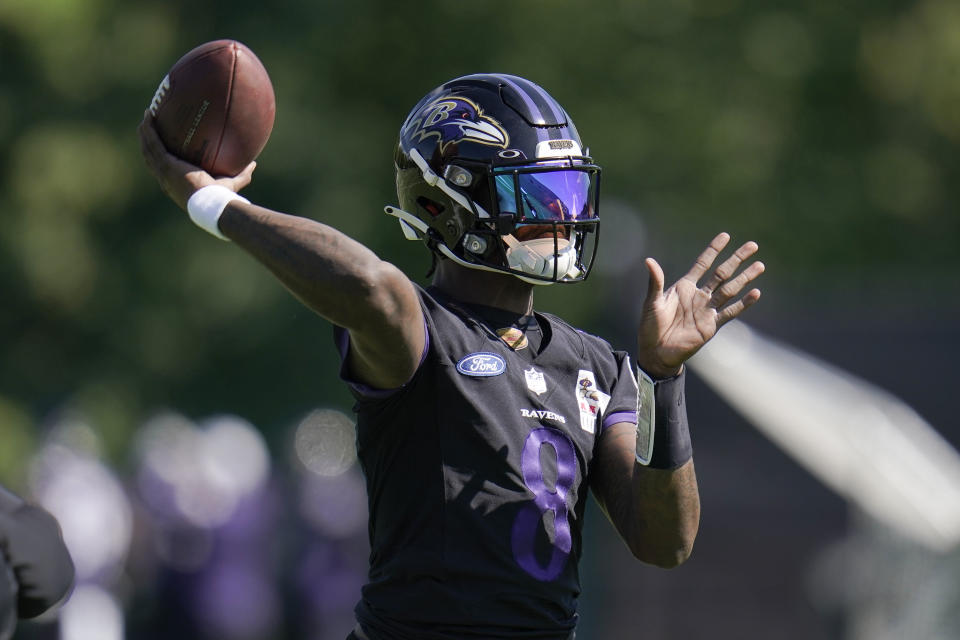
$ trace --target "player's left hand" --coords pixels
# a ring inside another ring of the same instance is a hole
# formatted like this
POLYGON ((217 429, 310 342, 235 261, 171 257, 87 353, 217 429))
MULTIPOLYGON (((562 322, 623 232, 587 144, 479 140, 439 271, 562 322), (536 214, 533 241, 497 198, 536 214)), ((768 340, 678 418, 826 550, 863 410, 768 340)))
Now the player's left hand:
POLYGON ((730 235, 724 232, 716 236, 698 258, 688 273, 669 288, 664 290, 665 277, 662 268, 652 257, 645 260, 649 274, 649 286, 643 309, 638 335, 638 365, 651 376, 663 378, 675 375, 680 371, 682 364, 712 338, 719 328, 759 300, 761 290, 754 288, 739 296, 749 284, 765 270, 763 262, 754 261, 737 275, 738 268, 760 249, 755 241, 747 241, 731 256, 714 269, 713 264, 730 239, 730 235))
POLYGON ((218 184, 237 192, 251 182, 256 162, 251 162, 238 176, 215 178, 201 168, 183 160, 169 153, 160 139, 153 125, 153 118, 148 109, 138 128, 142 154, 149 170, 158 181, 163 191, 183 210, 187 211, 187 201, 196 190, 211 184, 218 184))

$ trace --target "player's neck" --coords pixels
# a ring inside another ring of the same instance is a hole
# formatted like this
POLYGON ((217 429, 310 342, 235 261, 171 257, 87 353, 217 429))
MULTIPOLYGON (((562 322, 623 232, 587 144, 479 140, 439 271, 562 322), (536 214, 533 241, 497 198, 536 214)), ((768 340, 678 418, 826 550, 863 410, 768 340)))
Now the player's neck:
POLYGON ((439 262, 432 285, 448 296, 465 303, 483 305, 525 314, 532 312, 533 306, 533 285, 522 281, 511 275, 467 268, 445 260, 439 262))

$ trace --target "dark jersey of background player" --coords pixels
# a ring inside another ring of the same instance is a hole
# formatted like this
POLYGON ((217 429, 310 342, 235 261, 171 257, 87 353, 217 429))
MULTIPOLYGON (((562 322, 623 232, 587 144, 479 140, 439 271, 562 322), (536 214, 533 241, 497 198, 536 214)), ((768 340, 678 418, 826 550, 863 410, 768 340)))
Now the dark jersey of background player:
MULTIPOLYGON (((410 382, 395 391, 376 390, 352 379, 346 366, 342 373, 358 399, 358 453, 368 485, 371 545, 371 571, 356 613, 369 636, 432 639, 523 637, 567 637, 575 627, 582 525, 595 446, 604 429, 616 423, 636 423, 637 388, 629 355, 549 314, 522 315, 484 306, 459 303, 433 288, 419 292, 427 326, 424 358, 410 382), (512 348, 502 337, 504 330, 521 325, 525 329, 512 348)), ((337 330, 342 355, 349 352, 349 334, 337 330)))
POLYGON ((72 561, 63 541, 58 523, 48 512, 23 500, 0 486, 0 640, 5 640, 12 635, 17 618, 34 618, 64 600, 73 583, 74 569, 72 561))

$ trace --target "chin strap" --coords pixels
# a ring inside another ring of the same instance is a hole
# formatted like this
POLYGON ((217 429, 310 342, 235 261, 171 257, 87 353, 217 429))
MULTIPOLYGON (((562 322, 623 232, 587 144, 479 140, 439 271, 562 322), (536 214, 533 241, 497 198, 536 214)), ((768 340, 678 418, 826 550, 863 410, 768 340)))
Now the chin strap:
MULTIPOLYGON (((417 234, 417 230, 425 237, 429 238, 429 226, 414 215, 396 207, 386 206, 383 212, 398 219, 405 238, 409 240, 420 240, 421 236, 417 234)), ((444 256, 465 267, 499 273, 503 271, 490 267, 465 261, 454 253, 442 242, 437 242, 435 246, 444 256)))

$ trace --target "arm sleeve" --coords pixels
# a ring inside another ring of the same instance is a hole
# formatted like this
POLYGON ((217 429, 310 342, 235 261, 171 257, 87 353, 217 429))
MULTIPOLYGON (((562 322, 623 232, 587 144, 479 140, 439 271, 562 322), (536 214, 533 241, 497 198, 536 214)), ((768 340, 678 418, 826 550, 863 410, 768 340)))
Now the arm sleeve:
MULTIPOLYGON (((9 509, 0 509, 0 549, 15 578, 17 585, 17 614, 22 618, 36 617, 57 604, 67 595, 73 585, 74 575, 74 565, 63 540, 59 525, 52 515, 39 507, 20 501, 19 505, 9 509)), ((10 493, 0 490, 0 507, 9 507, 15 504, 10 493)))
MULTIPOLYGON (((340 379, 346 384, 354 397, 359 400, 382 400, 388 398, 404 388, 410 381, 394 389, 380 389, 374 388, 356 379, 349 367, 350 335, 349 330, 333 324, 333 339, 339 355, 341 363, 339 374, 340 379)), ((421 290, 417 287, 418 294, 423 312, 424 334, 425 339, 423 349, 417 369, 411 376, 411 381, 423 365, 429 351, 431 342, 430 327, 428 320, 428 310, 424 305, 421 290)))

